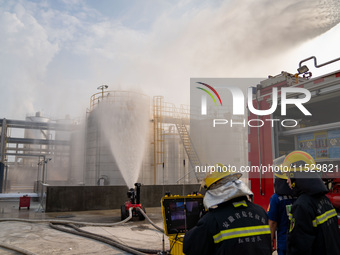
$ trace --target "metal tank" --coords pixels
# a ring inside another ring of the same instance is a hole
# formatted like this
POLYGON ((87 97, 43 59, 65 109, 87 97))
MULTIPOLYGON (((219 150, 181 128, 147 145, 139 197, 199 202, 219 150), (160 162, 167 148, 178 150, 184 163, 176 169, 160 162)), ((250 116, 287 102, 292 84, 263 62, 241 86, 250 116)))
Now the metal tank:
POLYGON ((78 121, 74 123, 74 127, 71 133, 70 154, 70 170, 71 168, 69 179, 70 184, 75 185, 84 185, 85 181, 84 182, 85 156, 85 142, 86 144, 85 137, 85 126, 86 124, 84 120, 80 121, 78 121))
POLYGON ((187 183, 189 179, 188 177, 190 169, 189 162, 187 155, 185 151, 181 140, 175 125, 169 125, 164 132, 164 169, 163 174, 161 173, 159 174, 159 178, 158 182, 161 184, 178 184, 187 183))
MULTIPOLYGON (((51 135, 50 130, 34 129, 32 129, 26 128, 24 132, 24 138, 28 139, 47 140, 51 139, 51 135)), ((29 144, 28 145, 24 145, 25 152, 26 151, 34 152, 34 154, 46 154, 50 151, 49 149, 49 145, 29 144)), ((35 116, 27 116, 26 118, 26 122, 32 122, 49 123, 50 119, 46 117, 42 117, 40 112, 36 112, 35 116)), ((38 159, 37 157, 25 157, 24 160, 24 165, 34 167, 36 166, 38 159)))
MULTIPOLYGON (((108 127, 109 123, 113 124, 116 117, 118 121, 122 121, 123 115, 119 113, 120 109, 123 111, 124 106, 126 106, 126 101, 131 97, 141 97, 149 101, 149 97, 135 92, 127 91, 104 91, 104 87, 101 92, 92 95, 90 102, 90 109, 87 116, 85 131, 85 157, 84 162, 85 166, 84 179, 84 185, 125 185, 125 181, 121 172, 121 170, 117 161, 117 150, 119 153, 119 147, 124 146, 124 138, 120 139, 115 145, 116 138, 112 140, 108 139, 108 133, 113 136, 120 136, 121 134, 116 133, 115 129, 108 127), (102 109, 100 107, 105 104, 109 104, 113 112, 108 111, 104 112, 105 116, 103 117, 102 109), (122 142, 123 144, 118 144, 122 142)), ((140 166, 141 170, 139 174, 138 181, 144 184, 151 184, 151 164, 152 160, 150 157, 150 149, 151 148, 146 147, 143 160, 140 166)), ((148 137, 146 144, 150 147, 150 137, 148 137)), ((125 135, 125 139, 129 139, 129 134, 125 135)), ((126 116, 127 118, 130 112, 126 112, 126 116)), ((147 124, 150 131, 151 124, 147 124)), ((133 111, 133 107, 137 106, 131 106, 131 111, 133 111)), ((151 122, 149 116, 147 121, 151 122)), ((128 157, 125 161, 129 161, 128 157)))
MULTIPOLYGON (((59 144, 55 145, 51 148, 51 153, 48 157, 52 159, 49 164, 49 172, 48 179, 56 185, 65 185, 70 184, 71 175, 70 166, 70 145, 63 145, 59 144)), ((71 142, 71 134, 70 130, 57 129, 54 134, 54 139, 57 141, 66 141, 71 142)), ((70 127, 73 125, 73 121, 67 114, 64 119, 59 119, 55 121, 55 123, 66 127, 70 127)))
MULTIPOLYGON (((148 135, 149 133, 147 144, 142 164, 142 168, 141 168, 138 180, 138 183, 141 183, 145 185, 150 185, 154 184, 153 163, 153 148, 154 148, 153 144, 154 140, 153 133, 154 128, 153 126, 153 122, 149 121, 149 130, 148 135)), ((153 118, 150 115, 150 120, 153 118)))

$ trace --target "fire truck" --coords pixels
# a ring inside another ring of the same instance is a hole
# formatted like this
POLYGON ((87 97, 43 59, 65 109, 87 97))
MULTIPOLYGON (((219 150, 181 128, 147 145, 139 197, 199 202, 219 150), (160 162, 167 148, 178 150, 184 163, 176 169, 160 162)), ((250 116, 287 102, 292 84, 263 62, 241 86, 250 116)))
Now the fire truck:
MULTIPOLYGON (((319 65, 315 56, 300 61, 296 75, 285 72, 275 76, 270 76, 265 80, 261 81, 253 90, 252 106, 259 110, 270 109, 275 99, 274 91, 277 96, 278 107, 273 113, 263 116, 258 116, 248 111, 248 121, 253 123, 248 129, 248 160, 250 166, 262 167, 272 165, 272 160, 295 150, 301 150, 310 153, 320 166, 328 170, 320 173, 330 191, 327 195, 340 215, 340 123, 340 70, 314 78, 306 64, 314 62, 315 67, 319 68, 333 63, 340 64, 339 58, 330 61, 319 65), (303 88, 309 90, 311 98, 303 105, 311 115, 307 114, 294 104, 286 104, 286 115, 282 114, 280 104, 284 95, 288 100, 302 98, 307 96, 300 93, 282 93, 284 88, 303 88), (255 125, 254 118, 259 124, 255 125)), ((271 196, 274 192, 273 177, 273 172, 251 171, 249 175, 250 186, 254 194, 254 202, 267 209, 271 196)))

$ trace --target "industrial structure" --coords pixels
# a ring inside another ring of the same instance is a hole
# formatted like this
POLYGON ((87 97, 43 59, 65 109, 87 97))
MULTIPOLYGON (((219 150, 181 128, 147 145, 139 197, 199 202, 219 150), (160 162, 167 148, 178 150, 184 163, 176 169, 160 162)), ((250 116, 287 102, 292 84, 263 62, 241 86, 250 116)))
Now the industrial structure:
MULTIPOLYGON (((144 184, 187 184, 200 182, 202 177, 195 173, 194 166, 202 165, 190 138, 190 108, 184 105, 177 107, 173 104, 165 102, 162 96, 149 97, 136 92, 126 91, 109 91, 107 86, 100 86, 101 92, 92 95, 90 99, 90 106, 83 121, 73 120, 68 117, 61 120, 54 120, 43 116, 38 111, 34 116, 29 116, 24 120, 10 120, 5 118, 0 120, 0 161, 2 166, 0 170, 1 185, 0 189, 1 193, 16 192, 39 192, 43 184, 59 186, 70 185, 125 185, 116 158, 101 128, 101 124, 96 115, 99 106, 104 102, 109 103, 116 109, 120 109, 127 98, 134 97, 143 98, 148 104, 148 134, 145 151, 141 165, 138 181, 144 184)), ((119 136, 112 128, 112 134, 119 136)), ((114 115, 106 117, 115 119, 114 115)))
MULTIPOLYGON (((54 171, 62 172, 66 172, 70 173, 69 169, 70 155, 70 139, 64 139, 64 133, 71 133, 73 126, 69 123, 60 123, 41 116, 38 111, 35 116, 28 116, 25 121, 19 120, 0 119, 1 134, 0 141, 0 161, 4 166, 1 174, 2 178, 0 182, 1 192, 5 192, 28 191, 33 192, 33 186, 35 191, 40 187, 37 184, 46 182, 46 179, 54 176, 54 171), (56 171, 52 165, 58 168, 56 171), (50 169, 47 171, 48 165, 50 169), (55 163, 55 165, 50 163, 49 162, 55 163)), ((65 176, 61 178, 66 181, 71 176, 65 176)))
MULTIPOLYGON (((189 107, 181 105, 179 108, 172 104, 164 102, 163 96, 155 96, 149 109, 148 131, 148 140, 141 167, 141 170, 138 181, 144 184, 168 184, 191 183, 197 183, 193 169, 199 160, 192 146, 189 133, 189 107)), ((124 101, 131 97, 140 97, 144 98, 149 102, 150 100, 148 96, 129 91, 113 91, 103 90, 100 92, 92 95, 87 119, 86 132, 86 136, 85 185, 95 185, 98 180, 102 179, 111 185, 119 185, 124 182, 118 165, 106 139, 100 136, 100 124, 96 117, 96 113, 101 102, 109 103, 115 107, 120 108, 124 101)), ((111 133, 115 133, 114 128, 111 133)))

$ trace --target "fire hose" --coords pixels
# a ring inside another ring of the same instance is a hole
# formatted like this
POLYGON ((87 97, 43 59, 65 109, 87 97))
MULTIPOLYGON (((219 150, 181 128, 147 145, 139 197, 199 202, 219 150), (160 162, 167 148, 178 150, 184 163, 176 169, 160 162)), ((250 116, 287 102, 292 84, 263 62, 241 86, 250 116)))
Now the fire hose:
POLYGON ((17 252, 24 255, 36 255, 36 254, 21 248, 8 244, 6 244, 2 242, 0 242, 0 247, 10 250, 17 252))
POLYGON ((139 255, 152 254, 157 254, 160 250, 143 249, 130 246, 121 243, 113 239, 103 236, 96 234, 83 230, 78 227, 74 225, 68 224, 61 224, 64 226, 69 227, 75 229, 73 230, 68 229, 64 227, 55 226, 58 224, 54 224, 50 223, 50 227, 64 232, 82 236, 96 240, 113 246, 122 250, 130 253, 139 255))
MULTIPOLYGON (((55 220, 39 220, 10 218, 6 218, 0 219, 0 222, 5 221, 14 221, 32 223, 49 223, 49 226, 54 229, 65 232, 90 238, 99 241, 106 243, 115 247, 133 254, 141 255, 150 254, 157 254, 160 250, 142 249, 138 248, 129 246, 121 243, 113 239, 83 230, 75 225, 82 226, 93 226, 110 227, 119 225, 128 222, 132 217, 132 209, 134 208, 129 208, 129 216, 122 221, 114 223, 101 223, 79 222, 75 221, 55 220), (61 225, 75 229, 72 230, 62 227, 56 225, 61 225)), ((164 230, 156 225, 145 213, 144 211, 139 208, 137 208, 149 222, 149 223, 159 231, 164 233, 164 230)), ((21 253, 25 255, 36 255, 33 253, 22 253, 26 251, 23 250, 21 253)))
POLYGON ((164 233, 164 229, 163 229, 158 226, 153 222, 151 220, 141 208, 137 207, 137 208, 142 215, 149 221, 149 223, 159 231, 162 233, 164 233))
POLYGON ((40 219, 29 219, 9 218, 2 218, 1 217, 0 222, 5 221, 16 221, 20 222, 37 223, 46 223, 65 224, 75 224, 89 226, 93 226, 110 227, 122 224, 128 221, 132 218, 132 211, 131 213, 129 209, 129 216, 125 219, 122 221, 114 223, 101 223, 81 222, 72 221, 60 220, 56 220, 50 219, 52 220, 40 219))

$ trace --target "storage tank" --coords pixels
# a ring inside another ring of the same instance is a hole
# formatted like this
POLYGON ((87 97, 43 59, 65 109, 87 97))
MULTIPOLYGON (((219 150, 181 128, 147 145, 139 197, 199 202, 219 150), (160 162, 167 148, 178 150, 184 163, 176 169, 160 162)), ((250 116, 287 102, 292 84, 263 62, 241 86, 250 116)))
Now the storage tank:
MULTIPOLYGON (((28 139, 47 140, 51 139, 51 134, 49 129, 34 129, 26 128, 24 132, 24 138, 28 139)), ((49 145, 31 144, 27 145, 24 145, 25 151, 29 153, 33 153, 39 155, 43 154, 47 154, 49 151, 49 145)), ((50 119, 46 117, 42 117, 40 112, 36 112, 35 116, 27 116, 26 119, 27 122, 32 122, 49 123, 50 119)), ((33 158, 25 157, 24 160, 24 165, 29 165, 32 167, 37 165, 38 159, 37 157, 31 157, 33 158)))
POLYGON ((70 184, 75 185, 84 185, 85 181, 84 182, 85 166, 85 146, 86 142, 85 129, 86 121, 82 120, 83 121, 79 121, 75 122, 72 131, 71 135, 70 152, 70 173, 69 180, 70 184))
POLYGON ((151 121, 152 117, 150 116, 149 126, 147 147, 146 148, 142 164, 142 168, 139 175, 138 183, 141 183, 145 185, 150 185, 154 184, 154 180, 153 161, 153 154, 154 156, 153 149, 154 149, 153 142, 154 142, 153 131, 154 127, 153 126, 153 122, 151 121))
POLYGON ((94 94, 91 98, 90 112, 88 114, 85 136, 85 172, 84 177, 85 185, 134 185, 128 183, 133 181, 141 180, 140 176, 145 176, 146 180, 149 180, 151 170, 149 149, 146 147, 150 146, 148 132, 150 129, 150 110, 149 97, 139 93, 128 91, 104 91, 94 94))
POLYGON ((190 164, 186 153, 179 135, 175 124, 171 124, 165 129, 164 136, 164 172, 160 171, 158 175, 159 177, 158 183, 163 184, 177 184, 188 183, 190 179, 189 178, 190 164))
MULTIPOLYGON (((71 175, 70 166, 70 145, 63 145, 59 144, 52 147, 50 147, 51 151, 49 158, 51 158, 51 162, 49 164, 49 172, 48 179, 55 185, 65 185, 70 184, 71 175)), ((64 119, 59 119, 54 122, 59 125, 64 127, 61 129, 56 128, 54 135, 56 141, 66 141, 71 142, 71 128, 73 124, 73 120, 67 114, 64 119)), ((53 135, 51 132, 51 136, 53 135)))

